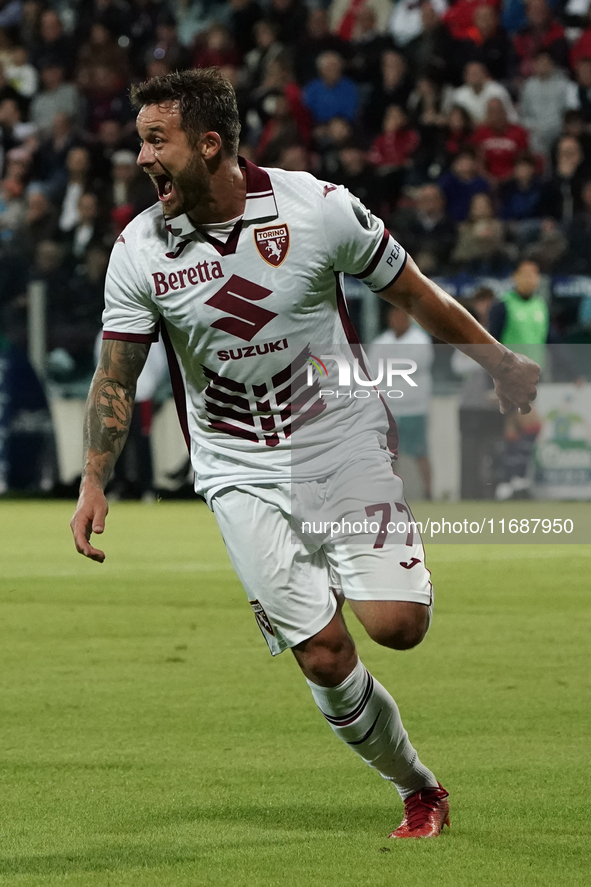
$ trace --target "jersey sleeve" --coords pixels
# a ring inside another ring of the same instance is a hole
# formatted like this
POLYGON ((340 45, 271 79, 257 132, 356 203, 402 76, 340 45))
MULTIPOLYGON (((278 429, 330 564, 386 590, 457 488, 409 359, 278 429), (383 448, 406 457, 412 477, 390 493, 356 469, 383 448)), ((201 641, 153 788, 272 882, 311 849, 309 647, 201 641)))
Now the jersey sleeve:
POLYGON ((132 255, 132 250, 121 236, 114 246, 111 255, 107 272, 105 287, 105 308, 103 314, 103 339, 117 339, 130 342, 147 343, 157 341, 158 335, 159 312, 151 297, 151 292, 146 280, 132 255))
POLYGON ((407 257, 406 251, 394 239, 386 229, 383 222, 367 209, 358 199, 342 186, 336 186, 323 183, 322 209, 323 224, 331 261, 335 271, 342 271, 362 280, 374 292, 379 293, 393 283, 404 269, 407 257))

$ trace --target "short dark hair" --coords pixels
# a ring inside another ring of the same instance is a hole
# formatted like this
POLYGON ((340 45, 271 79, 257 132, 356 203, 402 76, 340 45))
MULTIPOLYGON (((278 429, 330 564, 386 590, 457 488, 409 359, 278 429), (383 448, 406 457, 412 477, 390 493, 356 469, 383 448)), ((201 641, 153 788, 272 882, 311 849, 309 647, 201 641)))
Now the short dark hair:
POLYGON ((170 101, 178 101, 181 128, 186 132, 190 143, 194 144, 206 132, 212 130, 220 135, 224 152, 233 157, 237 154, 240 130, 240 124, 235 92, 230 82, 222 76, 218 68, 211 67, 202 69, 180 71, 153 78, 131 87, 131 99, 133 106, 139 109, 145 105, 159 104, 170 101))

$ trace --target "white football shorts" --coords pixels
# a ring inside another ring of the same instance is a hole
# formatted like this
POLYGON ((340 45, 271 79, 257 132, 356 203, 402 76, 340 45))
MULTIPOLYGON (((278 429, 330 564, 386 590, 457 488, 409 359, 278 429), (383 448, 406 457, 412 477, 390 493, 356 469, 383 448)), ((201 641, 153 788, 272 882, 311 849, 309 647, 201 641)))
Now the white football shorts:
POLYGON ((226 489, 213 497, 212 506, 232 563, 243 585, 261 631, 273 656, 321 631, 335 615, 339 596, 354 600, 391 600, 415 602, 431 606, 433 593, 421 538, 404 498, 402 478, 393 473, 389 457, 377 458, 375 453, 364 465, 363 458, 343 468, 327 479, 299 483, 245 484, 226 489))

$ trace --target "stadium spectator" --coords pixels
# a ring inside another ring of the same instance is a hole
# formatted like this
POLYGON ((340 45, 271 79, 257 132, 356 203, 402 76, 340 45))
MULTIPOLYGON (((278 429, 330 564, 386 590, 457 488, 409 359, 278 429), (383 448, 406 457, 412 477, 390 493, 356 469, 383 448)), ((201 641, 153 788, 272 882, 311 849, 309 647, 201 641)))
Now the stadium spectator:
POLYGON ((156 28, 155 41, 149 45, 145 52, 144 63, 147 70, 153 61, 164 62, 169 70, 182 70, 190 66, 191 58, 190 53, 179 39, 176 18, 164 9, 159 15, 156 28))
MULTIPOLYGON (((561 136, 569 135, 577 139, 581 147, 585 164, 591 163, 591 135, 586 128, 583 116, 580 111, 572 110, 567 110, 563 117, 563 123, 561 136)), ((559 139, 556 141, 551 153, 551 163, 554 168, 556 159, 556 153, 559 139)))
POLYGON ((494 80, 501 81, 508 79, 511 51, 511 43, 504 29, 500 24, 498 14, 493 5, 478 3, 473 11, 473 24, 466 31, 464 50, 466 57, 466 61, 479 61, 485 66, 494 80))
POLYGON ((304 101, 311 114, 315 124, 323 125, 336 116, 341 116, 352 122, 356 119, 358 108, 358 96, 357 87, 351 79, 343 75, 343 59, 337 53, 328 52, 322 54, 317 61, 317 65, 319 77, 309 83, 305 88, 303 94, 304 101))
POLYGON ((553 145, 561 132, 564 113, 567 107, 567 101, 569 81, 565 74, 557 67, 551 54, 546 50, 542 50, 534 57, 532 65, 533 73, 523 83, 520 99, 520 122, 529 130, 531 150, 548 157, 553 145))
POLYGON ((240 54, 236 48, 230 31, 222 24, 213 22, 203 34, 198 35, 194 48, 192 63, 194 68, 205 68, 215 66, 219 67, 240 65, 240 54))
MULTIPOLYGON (((398 47, 404 51, 411 43, 422 35, 424 30, 432 20, 430 16, 424 17, 421 5, 413 0, 399 0, 395 4, 389 22, 389 31, 398 47)), ((447 0, 430 0, 431 5, 438 18, 444 13, 447 7, 447 0)))
POLYGON ((47 296, 48 347, 50 351, 59 346, 59 328, 61 323, 68 322, 69 311, 68 288, 71 276, 70 269, 66 267, 64 260, 66 253, 64 246, 55 240, 42 240, 36 246, 33 266, 30 270, 30 279, 38 280, 45 283, 47 296))
POLYGON ((472 198, 468 219, 459 224, 457 243, 451 258, 455 264, 466 266, 473 274, 504 274, 508 268, 510 259, 516 256, 507 242, 505 229, 501 220, 496 217, 491 198, 487 193, 478 193, 472 198))
POLYGON ((22 4, 21 0, 3 0, 0 10, 0 28, 5 29, 10 29, 20 25, 22 18, 22 4))
POLYGON ((391 105, 386 110, 384 117, 382 133, 375 139, 372 145, 369 159, 377 167, 378 172, 382 175, 411 165, 413 155, 419 147, 420 139, 417 131, 409 126, 409 121, 404 109, 397 105, 391 105))
MULTIPOLYGON (((284 148, 299 143, 309 143, 309 128, 303 132, 298 126, 297 120, 293 116, 289 102, 283 91, 279 91, 275 97, 275 107, 264 128, 258 142, 256 155, 259 162, 264 166, 275 166, 279 156, 284 148)), ((267 106, 272 97, 268 96, 267 106)), ((333 122, 329 121, 328 127, 333 122)))
POLYGON ((304 35, 307 16, 307 11, 303 0, 270 0, 269 7, 265 16, 276 26, 278 38, 284 44, 293 44, 298 42, 304 35))
POLYGON ((350 53, 349 45, 337 35, 330 32, 328 13, 324 8, 314 8, 308 11, 305 34, 295 46, 294 63, 298 82, 304 86, 316 76, 318 58, 325 52, 336 52, 345 60, 350 53))
POLYGON ((575 73, 576 77, 576 82, 571 82, 569 86, 567 102, 569 109, 575 110, 580 112, 587 127, 591 122, 591 58, 582 58, 578 60, 575 73))
POLYGON ((362 9, 370 9, 375 15, 377 31, 381 34, 386 34, 392 10, 391 0, 333 0, 329 6, 330 27, 333 32, 337 33, 344 40, 349 41, 354 37, 358 14, 362 9))
POLYGON ((446 119, 442 112, 444 100, 444 91, 439 84, 425 76, 418 80, 408 100, 407 109, 411 119, 416 126, 420 139, 420 145, 413 157, 413 169, 407 178, 413 183, 419 184, 427 180, 436 178, 447 163, 447 157, 443 143, 446 130, 446 119))
POLYGON ((309 153, 303 145, 296 144, 294 145, 286 145, 281 151, 276 166, 282 169, 292 171, 301 171, 310 172, 311 168, 311 162, 309 153))
POLYGON ((10 61, 4 68, 5 75, 9 83, 16 89, 20 96, 26 99, 30 99, 36 94, 38 87, 38 74, 36 68, 28 60, 28 54, 25 46, 17 44, 10 50, 10 61))
POLYGON ((578 37, 571 47, 569 56, 570 66, 574 71, 577 67, 578 63, 581 59, 587 59, 591 58, 591 5, 587 10, 587 15, 584 24, 584 30, 580 33, 578 37))
POLYGON ((61 20, 56 11, 52 9, 47 9, 40 16, 39 34, 35 36, 30 52, 31 63, 40 71, 50 65, 57 65, 63 68, 69 75, 73 73, 75 58, 75 48, 73 40, 65 34, 61 20))
POLYGON ((42 182, 44 188, 51 200, 56 199, 65 186, 67 179, 66 161, 70 149, 81 143, 81 136, 69 115, 63 112, 58 112, 54 118, 50 132, 39 140, 39 144, 36 152, 33 157, 32 170, 32 179, 42 182))
MULTIPOLYGON (((459 421, 461 440, 461 499, 493 499, 496 464, 504 432, 504 418, 496 408, 494 390, 491 378, 467 355, 456 349, 451 356, 451 368, 463 381, 460 397, 459 421)), ((486 329, 491 308, 496 300, 494 290, 482 285, 462 304, 486 329)))
POLYGON ((83 3, 78 15, 75 33, 76 37, 84 39, 95 22, 99 22, 114 34, 127 36, 131 35, 133 16, 132 6, 137 5, 126 0, 90 0, 92 1, 83 3))
POLYGON ((136 157, 137 149, 136 140, 128 136, 120 121, 114 118, 107 118, 100 123, 91 147, 93 167, 98 178, 107 184, 110 180, 113 172, 112 162, 114 154, 120 150, 131 150, 136 157))
POLYGON ((81 97, 75 84, 64 81, 65 70, 63 64, 58 61, 48 61, 41 71, 41 89, 32 100, 30 108, 30 119, 37 127, 42 135, 46 135, 50 133, 56 115, 60 113, 66 114, 74 121, 78 122, 81 118, 81 97))
POLYGON ((143 174, 137 165, 137 153, 124 149, 115 152, 112 157, 112 183, 107 190, 107 195, 110 205, 114 207, 127 207, 130 220, 149 206, 153 204, 156 198, 155 190, 148 177, 143 174))
POLYGON ((98 329, 100 329, 102 311, 104 304, 104 288, 105 274, 108 261, 108 252, 102 244, 91 243, 85 252, 83 260, 72 269, 68 266, 68 271, 65 283, 61 282, 59 303, 48 290, 51 306, 49 345, 50 345, 49 366, 52 377, 67 381, 88 378, 95 366, 93 351, 98 329))
MULTIPOLYGON (((500 300, 492 306, 489 318, 489 331, 504 344, 519 343, 520 351, 536 356, 540 364, 544 365, 544 354, 550 331, 550 321, 548 307, 544 298, 537 294, 540 286, 540 270, 538 265, 530 260, 521 261, 513 275, 513 287, 502 296, 500 300)), ((502 479, 495 489, 495 499, 506 500, 524 494, 532 484, 527 471, 535 443, 541 427, 539 415, 535 409, 525 416, 511 415, 505 417, 505 443, 501 458, 502 479)))
POLYGON ((11 178, 5 178, 0 183, 0 248, 5 248, 12 240, 25 215, 25 205, 22 197, 23 191, 22 184, 16 180, 11 178))
POLYGON ((477 127, 473 135, 473 141, 481 153, 485 172, 493 181, 498 183, 507 179, 512 175, 514 163, 518 155, 528 149, 529 143, 528 133, 522 126, 509 122, 504 105, 500 99, 494 97, 488 103, 485 121, 481 126, 477 127))
POLYGON ((27 105, 23 98, 7 78, 6 72, 4 67, 0 62, 0 102, 6 99, 10 99, 17 102, 21 106, 27 105))
POLYGON ((6 98, 0 101, 0 126, 2 130, 2 145, 7 152, 16 147, 22 147, 28 156, 32 155, 37 148, 36 131, 35 125, 29 122, 24 122, 20 105, 15 99, 6 98))
POLYGON ((417 190, 413 201, 414 206, 410 208, 400 208, 389 222, 389 229, 400 242, 407 244, 407 248, 411 250, 420 269, 426 274, 438 274, 446 270, 456 241, 457 232, 455 223, 445 213, 445 202, 441 189, 435 184, 426 184, 417 190))
POLYGON ((448 216, 456 222, 462 222, 467 219, 473 197, 480 193, 487 193, 491 190, 489 183, 485 177, 481 175, 475 149, 471 147, 461 148, 453 159, 450 170, 442 175, 438 183, 445 198, 448 216))
POLYGON ((591 180, 586 180, 581 189, 581 208, 573 214, 573 217, 567 228, 566 235, 568 243, 568 251, 565 262, 571 273, 583 274, 587 275, 591 274, 591 180))
POLYGON ((442 154, 446 166, 464 149, 472 149, 472 137, 474 129, 472 119, 467 111, 461 106, 454 105, 447 113, 443 127, 441 128, 440 141, 442 145, 442 154))
POLYGON ((368 359, 374 373, 373 378, 377 378, 380 358, 384 367, 387 358, 394 354, 397 358, 406 357, 415 361, 417 368, 414 377, 417 385, 396 404, 396 419, 399 437, 399 452, 416 460, 422 483, 422 494, 424 499, 431 499, 431 469, 428 453, 427 436, 428 416, 432 387, 431 368, 434 358, 434 351, 430 336, 412 320, 411 316, 400 307, 389 306, 387 316, 388 329, 377 337, 369 348, 368 359))
POLYGON ((86 102, 85 127, 90 133, 95 134, 104 120, 116 118, 130 130, 133 126, 133 115, 129 101, 128 91, 121 87, 121 82, 116 73, 109 67, 102 65, 96 65, 93 69, 93 77, 92 82, 88 83, 84 92, 86 102))
POLYGON ((501 219, 508 223, 509 229, 521 246, 536 238, 540 231, 541 213, 542 182, 537 173, 535 160, 529 153, 517 157, 514 165, 512 177, 503 183, 499 190, 500 209, 499 214, 501 219))
POLYGON ((342 148, 353 143, 354 139, 353 127, 348 121, 340 117, 334 117, 325 127, 322 137, 316 140, 316 146, 320 154, 320 167, 318 171, 318 177, 332 182, 340 165, 340 152, 342 148))
POLYGON ((119 82, 119 88, 123 87, 128 77, 128 60, 126 52, 118 43, 114 36, 105 25, 97 21, 92 24, 88 38, 79 49, 76 59, 76 81, 81 89, 92 88, 95 82, 95 68, 100 67, 105 67, 111 70, 119 82))
POLYGON ((372 210, 378 208, 392 208, 387 195, 383 194, 382 188, 379 180, 372 165, 368 163, 365 152, 358 144, 352 142, 344 145, 339 152, 339 165, 333 176, 332 180, 337 184, 342 184, 365 205, 372 210))
POLYGON ((457 72, 457 63, 452 48, 452 42, 448 31, 442 23, 434 5, 428 0, 424 0, 420 3, 421 31, 404 46, 404 53, 414 77, 426 76, 441 84, 449 81, 455 84, 457 72))
POLYGON ((67 234, 79 223, 79 200, 89 184, 91 172, 91 159, 89 150, 81 146, 70 148, 66 160, 66 168, 68 176, 60 201, 61 207, 59 221, 59 227, 60 231, 67 234))
POLYGON ((568 45, 563 28, 553 14, 551 9, 546 0, 528 0, 526 7, 527 25, 514 36, 513 41, 514 50, 519 61, 519 75, 524 78, 530 76, 533 72, 533 61, 538 52, 543 49, 549 52, 558 66, 568 69, 568 45))
POLYGON ((80 196, 77 207, 77 221, 70 230, 62 234, 61 239, 67 250, 68 258, 78 262, 83 259, 86 249, 92 241, 103 241, 106 235, 105 226, 101 219, 98 197, 93 192, 85 192, 80 196))
POLYGON ((509 121, 513 122, 517 121, 517 114, 508 91, 502 84, 495 81, 491 78, 486 68, 481 62, 471 61, 464 68, 464 84, 453 91, 449 98, 449 106, 458 105, 466 110, 475 124, 480 124, 484 121, 490 100, 495 98, 500 100, 505 108, 509 121))
POLYGON ((590 171, 585 162, 580 142, 571 136, 562 136, 558 142, 555 166, 552 176, 544 185, 541 200, 541 214, 567 224, 572 220, 574 213, 582 209, 580 194, 583 183, 590 177, 590 171))
POLYGON ((443 20, 451 35, 457 41, 467 41, 473 33, 474 25, 474 18, 475 10, 480 6, 485 4, 496 5, 496 0, 456 0, 447 10, 443 16, 443 20))
POLYGON ((263 15, 263 11, 258 0, 230 0, 230 10, 228 22, 234 41, 242 56, 245 56, 255 45, 253 33, 254 27, 263 15))
POLYGON ((244 58, 247 84, 251 90, 259 87, 266 75, 270 64, 279 58, 286 50, 277 38, 277 30, 275 25, 265 19, 261 19, 254 25, 254 33, 255 45, 244 58))
POLYGON ((412 87, 412 83, 408 73, 406 62, 401 54, 392 50, 387 50, 382 55, 380 80, 374 84, 365 104, 364 118, 368 132, 375 136, 381 131, 385 112, 388 106, 395 104, 405 109, 412 87))
POLYGON ((370 5, 362 5, 357 11, 355 17, 355 23, 350 45, 349 71, 358 82, 370 84, 379 78, 381 56, 386 50, 395 48, 390 36, 379 31, 377 23, 377 16, 375 11, 370 5))
POLYGON ((282 55, 268 63, 263 81, 259 88, 250 92, 249 101, 244 130, 244 137, 255 144, 261 138, 264 127, 276 110, 277 95, 283 95, 289 104, 289 109, 303 140, 307 145, 310 139, 312 124, 310 113, 304 104, 302 93, 299 86, 294 80, 292 67, 287 58, 282 55))
POLYGON ((28 265, 33 262, 37 244, 43 241, 56 239, 58 231, 58 219, 56 210, 43 189, 30 186, 26 198, 26 210, 23 218, 15 234, 15 247, 28 265))
POLYGON ((443 113, 443 107, 445 92, 436 81, 425 76, 418 79, 415 86, 410 95, 407 104, 407 111, 421 128, 421 130, 432 130, 434 135, 438 132, 439 128, 445 124, 445 117, 443 113))

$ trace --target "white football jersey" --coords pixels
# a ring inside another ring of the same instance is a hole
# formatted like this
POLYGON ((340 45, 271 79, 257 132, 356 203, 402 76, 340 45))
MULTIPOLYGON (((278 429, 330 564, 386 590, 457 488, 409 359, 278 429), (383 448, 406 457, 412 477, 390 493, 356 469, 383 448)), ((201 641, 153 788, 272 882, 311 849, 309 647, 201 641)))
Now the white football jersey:
POLYGON ((310 478, 318 476, 320 461, 329 453, 334 465, 352 457, 351 453, 371 442, 395 449, 395 425, 383 401, 376 395, 370 404, 350 398, 323 398, 319 378, 310 384, 311 349, 347 348, 357 341, 342 292, 342 272, 360 277, 375 293, 389 286, 403 270, 407 256, 376 217, 342 187, 322 182, 306 173, 262 169, 240 159, 246 178, 246 209, 225 243, 214 238, 206 229, 197 229, 185 215, 166 221, 158 203, 134 218, 113 247, 106 284, 103 338, 140 342, 155 341, 160 328, 168 351, 175 397, 196 476, 196 490, 209 501, 218 490, 241 483, 273 483, 291 480, 292 448, 300 447, 299 463, 310 478), (293 432, 305 427, 306 433, 299 436, 293 432), (358 421, 363 406, 363 424, 358 421))

